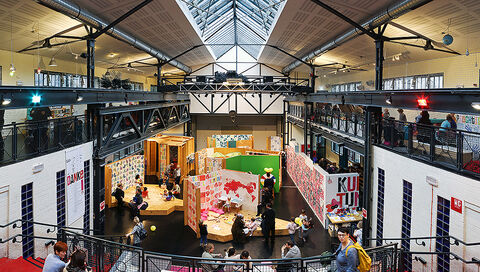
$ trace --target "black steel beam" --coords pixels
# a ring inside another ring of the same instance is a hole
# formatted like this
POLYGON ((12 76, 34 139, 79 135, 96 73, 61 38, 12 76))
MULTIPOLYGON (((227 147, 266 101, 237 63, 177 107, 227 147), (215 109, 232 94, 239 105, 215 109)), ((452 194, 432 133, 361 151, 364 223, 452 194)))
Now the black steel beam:
POLYGON ((0 99, 12 99, 9 105, 4 105, 0 104, 0 109, 28 108, 33 107, 58 106, 78 104, 99 104, 120 102, 124 102, 126 97, 129 102, 166 101, 170 101, 189 100, 189 96, 185 94, 171 93, 144 92, 140 91, 112 90, 105 89, 85 88, 78 89, 74 88, 33 87, 10 86, 0 86, 0 99), (36 104, 32 103, 32 97, 38 94, 41 98, 41 102, 36 104))
POLYGON ((111 114, 120 113, 130 112, 144 110, 154 109, 165 108, 175 106, 184 105, 188 105, 190 101, 186 101, 184 102, 167 102, 163 103, 145 104, 135 105, 125 106, 113 107, 103 108, 99 110, 99 115, 107 115, 111 114))
POLYGON ((139 4, 118 18, 105 27, 99 30, 93 34, 92 33, 91 38, 95 39, 99 37, 101 35, 105 33, 112 28, 118 24, 137 11, 146 5, 153 1, 154 0, 145 0, 139 4))
POLYGON ((346 104, 383 107, 418 110, 417 98, 427 98, 429 105, 427 110, 442 112, 452 112, 470 114, 477 114, 480 112, 472 107, 472 102, 480 102, 480 89, 437 89, 435 90, 413 90, 379 91, 349 92, 340 93, 324 92, 319 92, 307 95, 286 96, 285 100, 290 101, 327 103, 336 104, 342 104, 342 100, 346 104), (386 102, 387 98, 391 98, 391 104, 386 102))
POLYGON ((358 23, 331 7, 321 1, 317 0, 310 0, 313 2, 345 21, 360 30, 365 34, 366 34, 374 39, 378 39, 382 36, 380 36, 366 29, 358 23))

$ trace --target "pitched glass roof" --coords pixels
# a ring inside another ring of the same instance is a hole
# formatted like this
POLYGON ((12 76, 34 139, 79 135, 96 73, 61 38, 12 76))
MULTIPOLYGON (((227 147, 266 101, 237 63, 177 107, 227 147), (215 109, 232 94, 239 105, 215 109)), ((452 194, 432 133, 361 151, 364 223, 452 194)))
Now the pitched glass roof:
POLYGON ((276 20, 278 11, 281 10, 286 0, 180 0, 185 4, 192 17, 191 23, 197 26, 203 42, 209 46, 216 59, 218 59, 236 45, 240 47, 255 59, 257 59, 267 40, 276 20))

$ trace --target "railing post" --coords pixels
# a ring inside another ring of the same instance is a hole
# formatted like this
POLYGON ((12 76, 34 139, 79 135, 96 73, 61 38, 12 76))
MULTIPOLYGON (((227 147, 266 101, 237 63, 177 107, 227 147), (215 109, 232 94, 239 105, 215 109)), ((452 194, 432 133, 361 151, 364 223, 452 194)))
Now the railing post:
POLYGON ((408 124, 408 132, 407 137, 408 135, 407 152, 409 154, 411 154, 413 149, 413 124, 408 124))
POLYGON ((435 144, 436 140, 435 135, 435 128, 430 126, 429 129, 430 127, 430 153, 429 151, 430 160, 432 163, 435 159, 435 144))
POLYGON ((74 144, 76 145, 78 143, 77 138, 78 130, 77 123, 78 125, 78 120, 77 116, 75 116, 73 122, 74 122, 73 127, 73 128, 74 144))
POLYGON ((18 141, 17 136, 18 138, 17 126, 16 122, 12 122, 13 127, 11 128, 13 129, 12 134, 12 160, 15 161, 16 161, 17 157, 17 149, 18 141))
POLYGON ((461 131, 457 131, 457 144, 457 168, 460 172, 463 168, 463 134, 461 131))
POLYGON ((37 154, 40 154, 41 137, 41 135, 40 122, 36 122, 37 127, 36 132, 37 130, 37 140, 36 144, 37 154))

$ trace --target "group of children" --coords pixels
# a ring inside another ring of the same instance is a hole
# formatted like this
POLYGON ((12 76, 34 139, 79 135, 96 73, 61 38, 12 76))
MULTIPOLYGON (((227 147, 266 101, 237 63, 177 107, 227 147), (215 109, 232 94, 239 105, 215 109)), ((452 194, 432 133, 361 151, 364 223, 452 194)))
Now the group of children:
POLYGON ((291 240, 294 245, 296 244, 295 239, 295 233, 299 228, 299 238, 304 242, 305 242, 309 235, 313 226, 312 218, 308 218, 306 214, 305 210, 302 209, 301 213, 297 218, 291 217, 290 221, 287 227, 289 234, 291 240))

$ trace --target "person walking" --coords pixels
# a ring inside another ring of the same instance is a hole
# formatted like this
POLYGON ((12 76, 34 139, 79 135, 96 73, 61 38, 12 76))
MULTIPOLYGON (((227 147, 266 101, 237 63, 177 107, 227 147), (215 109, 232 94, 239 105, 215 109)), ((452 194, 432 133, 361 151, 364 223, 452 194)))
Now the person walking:
POLYGON ((294 245, 296 244, 295 241, 294 237, 296 230, 300 228, 295 222, 295 218, 293 217, 291 217, 289 224, 288 223, 287 227, 289 234, 291 240, 294 245))
POLYGON ((271 203, 267 203, 265 212, 262 215, 262 222, 261 229, 262 227, 262 232, 265 238, 265 241, 268 245, 269 237, 270 237, 273 244, 275 237, 275 212, 272 208, 272 204, 271 203))
POLYGON ((200 240, 200 246, 203 247, 207 245, 207 236, 208 234, 207 225, 203 223, 205 222, 202 220, 199 221, 200 240))
POLYGON ((144 229, 143 224, 142 224, 137 216, 135 216, 133 220, 133 221, 135 224, 131 232, 127 234, 126 235, 127 239, 130 235, 133 235, 133 246, 141 247, 141 239, 142 241, 141 232, 145 230, 144 229))
POLYGON ((357 268, 359 264, 358 253, 357 249, 353 247, 353 242, 350 238, 350 232, 348 228, 340 227, 337 233, 340 244, 335 254, 336 256, 337 272, 356 272, 360 271, 357 268), (346 252, 348 247, 348 253, 346 252))

